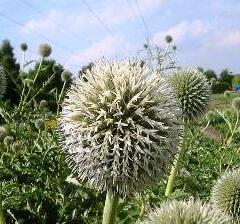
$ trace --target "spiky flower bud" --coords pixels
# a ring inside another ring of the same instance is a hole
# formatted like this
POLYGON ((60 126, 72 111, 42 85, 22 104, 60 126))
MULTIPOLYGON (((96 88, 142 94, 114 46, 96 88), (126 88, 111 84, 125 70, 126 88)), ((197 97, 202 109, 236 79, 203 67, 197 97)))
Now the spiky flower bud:
POLYGON ((72 73, 70 71, 66 70, 64 70, 61 74, 61 80, 64 82, 66 82, 70 80, 72 75, 72 73))
POLYGON ((33 88, 34 84, 34 81, 31 79, 25 79, 24 81, 27 87, 29 88, 33 88))
POLYGON ((6 76, 4 70, 2 66, 0 66, 0 98, 2 97, 6 90, 7 84, 6 76))
POLYGON ((214 206, 223 212, 231 216, 236 223, 240 223, 240 169, 236 169, 236 170, 229 172, 226 173, 219 178, 212 189, 211 200, 214 206))
POLYGON ((29 46, 25 43, 22 43, 20 46, 21 50, 25 52, 26 50, 27 52, 28 47, 29 46))
POLYGON ((224 97, 227 98, 229 98, 231 95, 231 91, 227 90, 224 92, 224 97))
POLYGON ((41 130, 44 129, 45 125, 44 120, 42 119, 39 119, 35 120, 34 124, 36 128, 37 129, 41 130))
POLYGON ((180 102, 183 113, 183 119, 186 120, 191 120, 195 118, 204 112, 208 103, 211 91, 210 88, 211 88, 202 72, 200 72, 197 70, 180 70, 173 73, 173 74, 170 78, 170 82, 180 102))
POLYGON ((7 131, 5 127, 1 126, 0 127, 0 139, 2 139, 7 135, 7 131))
POLYGON ((187 202, 183 201, 171 201, 163 203, 161 207, 150 213, 146 219, 139 224, 196 224, 230 224, 229 219, 226 215, 222 215, 219 210, 211 209, 211 206, 207 204, 204 204, 200 201, 195 201, 195 202, 191 200, 187 202))
POLYGON ((240 97, 235 97, 232 101, 232 106, 235 110, 239 111, 240 109, 240 97))
POLYGON ((167 43, 171 43, 173 40, 173 39, 171 35, 167 35, 165 36, 165 40, 167 43))
POLYGON ((140 62, 132 61, 120 61, 106 62, 102 61, 95 64, 92 69, 86 71, 87 82, 80 78, 76 79, 74 83, 71 87, 63 104, 63 110, 59 124, 59 129, 62 136, 63 146, 68 158, 70 165, 77 174, 80 180, 101 191, 113 190, 117 194, 124 196, 132 194, 137 191, 142 190, 144 186, 152 184, 159 180, 166 172, 169 165, 178 150, 177 147, 179 143, 179 135, 181 131, 181 126, 178 119, 180 110, 174 96, 171 88, 163 78, 156 74, 151 74, 151 70, 140 62))
POLYGON ((5 146, 9 146, 13 143, 14 139, 12 136, 6 136, 4 139, 4 144, 5 146))
POLYGON ((48 44, 40 44, 39 47, 39 53, 41 57, 46 57, 50 56, 50 55, 52 51, 52 49, 50 45, 48 44))

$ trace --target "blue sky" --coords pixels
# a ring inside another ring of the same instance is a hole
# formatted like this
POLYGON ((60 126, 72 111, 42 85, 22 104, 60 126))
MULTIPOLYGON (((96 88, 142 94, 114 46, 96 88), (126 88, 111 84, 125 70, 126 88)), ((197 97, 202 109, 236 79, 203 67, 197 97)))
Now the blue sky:
POLYGON ((103 57, 110 58, 116 57, 121 58, 137 55, 147 37, 155 44, 164 45, 164 36, 168 34, 172 35, 177 46, 177 58, 180 66, 193 67, 201 66, 214 69, 218 72, 224 68, 228 68, 235 73, 240 73, 240 0, 234 0, 121 0, 85 0, 95 14, 86 7, 83 0, 0 0, 0 40, 8 38, 14 47, 17 58, 22 58, 19 46, 22 42, 28 43, 29 47, 27 54, 28 59, 37 58, 38 44, 47 42, 51 44, 53 49, 52 57, 69 69, 74 72, 78 71, 80 66, 103 57), (143 26, 139 12, 141 12, 148 28, 143 26), (96 15, 101 19, 102 23, 96 19, 96 15), (19 23, 14 25, 13 21, 19 23))

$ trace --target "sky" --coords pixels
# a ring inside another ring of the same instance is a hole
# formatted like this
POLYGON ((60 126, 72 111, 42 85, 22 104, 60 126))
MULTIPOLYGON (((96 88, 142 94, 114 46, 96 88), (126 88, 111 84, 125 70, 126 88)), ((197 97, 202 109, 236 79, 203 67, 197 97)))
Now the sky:
POLYGON ((25 41, 29 47, 26 57, 30 59, 38 59, 38 46, 42 43, 49 43, 53 50, 51 57, 68 69, 73 72, 77 72, 81 66, 102 58, 125 58, 137 56, 148 38, 153 45, 164 46, 164 35, 171 35, 177 47, 176 56, 178 64, 183 67, 196 67, 200 66, 206 69, 213 69, 219 73, 222 69, 227 68, 234 73, 240 73, 240 0, 125 0, 0 0, 0 41, 6 38, 10 40, 17 58, 21 61, 21 52, 19 45, 25 41))

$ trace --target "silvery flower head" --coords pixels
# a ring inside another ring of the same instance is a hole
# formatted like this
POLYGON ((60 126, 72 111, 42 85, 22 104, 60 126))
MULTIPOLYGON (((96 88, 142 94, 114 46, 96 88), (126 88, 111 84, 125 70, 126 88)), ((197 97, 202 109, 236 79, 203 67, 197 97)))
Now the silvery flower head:
POLYGON ((7 81, 6 76, 4 70, 2 66, 0 66, 0 98, 2 97, 6 90, 7 86, 7 81))
POLYGON ((68 93, 63 105, 63 111, 59 123, 59 128, 62 138, 63 148, 66 152, 69 163, 73 170, 77 175, 80 181, 86 182, 91 186, 101 191, 114 190, 112 191, 122 196, 126 196, 135 192, 143 189, 144 186, 152 184, 157 181, 165 174, 170 163, 178 150, 179 138, 182 128, 178 118, 181 116, 173 91, 166 81, 157 74, 152 74, 150 69, 144 65, 139 61, 129 60, 131 61, 116 61, 110 62, 102 61, 95 64, 92 69, 86 71, 87 82, 81 77, 75 80, 68 93))
POLYGON ((48 44, 40 44, 39 47, 39 53, 41 57, 46 57, 50 56, 50 55, 52 51, 52 49, 50 45, 48 44))
POLYGON ((138 224, 211 224, 231 224, 228 216, 222 214, 219 210, 214 209, 213 210, 209 204, 204 204, 200 201, 191 201, 193 200, 187 202, 183 201, 177 201, 173 200, 175 201, 170 201, 163 203, 161 207, 156 209, 150 213, 144 221, 138 224))
POLYGON ((191 120, 195 118, 204 113, 205 110, 209 101, 210 96, 211 92, 211 88, 208 82, 203 73, 198 71, 199 70, 181 70, 174 72, 170 78, 170 82, 180 102, 183 114, 183 119, 186 120, 191 120))
POLYGON ((231 216, 236 222, 236 223, 240 223, 240 168, 233 171, 228 172, 221 176, 217 181, 212 189, 211 200, 214 206, 215 207, 227 214, 231 216))

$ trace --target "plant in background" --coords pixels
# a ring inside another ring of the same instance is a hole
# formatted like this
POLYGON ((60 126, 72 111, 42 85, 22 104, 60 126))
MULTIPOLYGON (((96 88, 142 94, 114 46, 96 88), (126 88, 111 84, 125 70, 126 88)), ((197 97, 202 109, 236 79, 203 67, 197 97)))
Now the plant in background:
POLYGON ((187 201, 189 202, 181 201, 170 201, 163 203, 161 207, 152 211, 144 221, 139 224, 211 224, 230 224, 229 218, 225 215, 224 215, 219 211, 215 209, 213 210, 210 205, 204 204, 200 201, 187 201))
POLYGON ((236 170, 229 172, 226 173, 219 178, 216 182, 212 190, 211 197, 211 203, 212 201, 214 207, 231 216, 235 224, 236 223, 240 223, 240 169, 236 169, 236 170))
POLYGON ((2 98, 6 90, 7 84, 6 76, 4 71, 3 67, 0 66, 0 98, 2 98))
POLYGON ((233 109, 236 109, 234 110, 239 111, 240 109, 240 97, 235 97, 232 101, 232 105, 233 109))
POLYGON ((231 95, 231 91, 227 90, 224 92, 224 97, 228 99, 229 99, 231 95))
POLYGON ((180 115, 180 109, 177 104, 173 93, 167 82, 156 74, 152 74, 148 67, 137 61, 119 61, 107 62, 103 61, 95 64, 91 69, 86 71, 87 82, 81 77, 77 79, 68 92, 67 97, 63 103, 63 111, 59 123, 59 128, 62 138, 62 142, 63 148, 67 155, 67 160, 80 181, 85 182, 89 185, 102 192, 107 192, 103 217, 103 223, 114 223, 117 208, 118 198, 132 195, 136 192, 143 190, 144 186, 149 186, 160 180, 166 173, 169 165, 176 153, 179 142, 179 136, 181 132, 181 126, 178 118, 180 115))
MULTIPOLYGON (((196 118, 204 113, 210 98, 211 88, 207 80, 202 72, 200 72, 196 69, 197 70, 180 70, 173 73, 169 79, 169 80, 178 99, 182 110, 182 119, 185 124, 190 121, 196 118)), ((167 196, 172 192, 173 188, 173 184, 177 174, 179 168, 179 164, 184 151, 182 146, 175 159, 168 181, 165 194, 167 196)))

